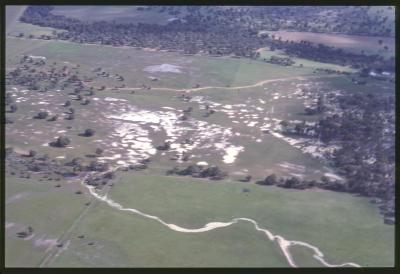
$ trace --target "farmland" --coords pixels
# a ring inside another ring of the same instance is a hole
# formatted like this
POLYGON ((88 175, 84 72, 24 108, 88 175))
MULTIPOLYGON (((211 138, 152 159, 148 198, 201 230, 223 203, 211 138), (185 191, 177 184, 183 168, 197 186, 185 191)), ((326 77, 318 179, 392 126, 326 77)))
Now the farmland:
MULTIPOLYGON (((147 48, 80 43, 57 40, 54 33, 60 30, 16 21, 8 31, 6 46, 7 99, 10 103, 6 105, 6 173, 5 190, 6 218, 5 237, 6 251, 5 262, 7 267, 255 267, 394 266, 394 226, 384 223, 379 207, 371 203, 371 197, 327 190, 321 178, 335 179, 341 186, 347 183, 345 176, 333 163, 332 158, 339 146, 337 142, 323 142, 315 133, 321 120, 331 113, 339 117, 345 115, 339 99, 366 93, 385 98, 394 95, 394 82, 369 77, 364 85, 354 83, 360 71, 351 67, 293 57, 294 65, 286 66, 266 62, 271 56, 288 57, 283 51, 260 48, 258 58, 213 57, 202 53, 192 54, 147 48), (278 184, 266 185, 266 177, 272 175, 308 183, 309 187, 295 189, 278 184), (326 111, 306 112, 319 108, 323 101, 326 111), (38 39, 41 35, 53 35, 51 40, 38 39), (293 134, 299 127, 304 129, 302 134, 293 134), (192 171, 178 173, 185 168, 192 171)), ((120 18, 120 22, 151 23, 157 11, 99 7, 96 14, 106 15, 104 21, 120 18)), ((77 19, 86 17, 93 11, 80 7, 59 7, 52 12, 63 15, 73 10, 77 19)), ((335 42, 312 36, 317 41, 349 49, 349 38, 335 42)), ((376 41, 367 45, 371 49, 379 45, 376 41)), ((157 20, 168 20, 164 12, 157 20)), ((290 35, 294 39, 305 39, 300 36, 290 35)))
POLYGON ((362 51, 367 52, 371 54, 375 54, 382 55, 387 58, 395 55, 395 38, 384 37, 347 35, 339 34, 329 34, 319 33, 305 32, 283 31, 267 31, 272 35, 276 35, 274 36, 278 39, 280 36, 282 40, 299 41, 303 40, 318 44, 324 44, 326 45, 344 49, 352 52, 359 53, 362 51), (386 51, 384 48, 386 45, 388 48, 386 51), (378 44, 381 39, 382 44, 378 44))

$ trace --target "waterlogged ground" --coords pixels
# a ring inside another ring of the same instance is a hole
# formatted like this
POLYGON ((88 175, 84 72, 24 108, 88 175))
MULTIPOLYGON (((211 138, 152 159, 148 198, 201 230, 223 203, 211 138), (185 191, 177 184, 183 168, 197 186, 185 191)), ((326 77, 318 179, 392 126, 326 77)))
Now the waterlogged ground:
MULTIPOLYGON (((319 117, 304 115, 304 107, 316 103, 318 90, 325 89, 335 93, 351 92, 351 88, 343 77, 312 73, 310 68, 288 68, 256 61, 196 56, 177 56, 173 53, 140 51, 134 49, 78 45, 66 42, 32 41, 12 38, 7 41, 7 70, 17 66, 22 53, 63 66, 82 75, 96 78, 90 85, 107 87, 90 97, 90 105, 82 105, 64 90, 56 89, 41 93, 19 86, 6 86, 18 106, 18 112, 6 114, 15 122, 6 126, 6 144, 21 149, 33 149, 46 154, 63 164, 77 157, 91 162, 90 156, 99 147, 105 150, 98 160, 108 163, 114 168, 128 166, 150 157, 151 161, 147 170, 122 173, 101 193, 92 192, 83 185, 81 179, 59 181, 61 187, 55 188, 52 182, 14 178, 6 180, 6 266, 136 266, 294 266, 323 266, 322 262, 312 257, 314 251, 303 246, 285 246, 286 241, 301 241, 318 248, 324 255, 325 262, 335 265, 351 262, 363 266, 393 266, 393 227, 384 224, 375 207, 363 198, 320 190, 297 191, 237 182, 248 174, 259 180, 273 173, 307 179, 318 179, 323 175, 342 180, 325 162, 323 154, 333 149, 309 139, 284 137, 281 133, 280 121, 315 123, 319 117), (100 198, 107 192, 109 199, 124 208, 137 209, 178 227, 197 229, 209 223, 231 222, 234 218, 249 218, 283 240, 269 241, 265 233, 255 229, 254 223, 243 221, 200 233, 185 233, 167 228, 153 219, 124 210, 100 198), (165 177, 166 170, 184 164, 217 165, 229 174, 226 180, 217 182, 186 177, 165 177), (58 136, 67 136, 72 141, 65 149, 54 148, 47 145, 58 136), (52 122, 32 118, 38 111, 49 111, 49 117, 58 113, 59 120, 52 122), (75 120, 64 120, 66 108, 61 105, 70 99, 75 112, 75 120), (18 239, 15 233, 30 225, 36 230, 30 238, 18 239), (103 66, 113 77, 97 77, 93 69, 103 66), (124 76, 125 88, 117 88, 116 73, 124 76), (96 131, 93 137, 78 136, 89 127, 96 131), (165 141, 170 143, 170 150, 157 150, 165 141), (290 252, 294 262, 289 260, 286 252, 290 252), (77 67, 84 55, 85 63, 77 67), (206 115, 211 108, 215 113, 206 115), (77 189, 84 193, 76 196, 77 189), (186 112, 187 119, 181 119, 186 112)), ((375 85, 385 85, 371 81, 364 89, 375 89, 375 85)))

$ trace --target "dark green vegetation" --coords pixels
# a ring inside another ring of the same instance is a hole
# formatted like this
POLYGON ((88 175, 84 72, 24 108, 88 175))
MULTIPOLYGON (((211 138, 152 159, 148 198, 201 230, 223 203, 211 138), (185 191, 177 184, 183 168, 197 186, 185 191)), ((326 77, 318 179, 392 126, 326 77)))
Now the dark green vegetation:
POLYGON ((209 20, 217 16, 222 24, 236 24, 245 25, 252 29, 284 30, 329 33, 341 33, 354 35, 387 36, 394 37, 394 7, 380 6, 333 6, 283 7, 272 6, 264 7, 260 6, 254 7, 225 7, 199 6, 195 7, 173 6, 141 6, 137 7, 127 6, 120 7, 108 6, 85 7, 81 6, 55 6, 53 13, 86 21, 115 21, 119 23, 140 23, 165 24, 174 19, 188 20, 189 16, 197 13, 203 15, 209 20))
MULTIPOLYGON (((53 7, 43 6, 30 6, 21 18, 23 22, 46 27, 67 30, 56 34, 57 38, 82 43, 94 43, 106 45, 139 47, 178 51, 188 54, 204 53, 217 56, 228 55, 255 58, 259 56, 258 49, 269 45, 274 48, 281 49, 291 55, 312 60, 351 66, 357 68, 367 67, 373 69, 394 71, 394 55, 389 60, 380 55, 367 55, 363 53, 351 53, 321 44, 316 45, 307 41, 297 42, 270 38, 268 34, 259 35, 260 29, 250 24, 246 24, 246 19, 240 19, 240 14, 246 13, 248 15, 254 13, 250 18, 254 21, 263 9, 221 9, 215 8, 203 13, 200 8, 194 7, 188 10, 188 14, 181 20, 174 20, 166 25, 148 24, 119 23, 102 21, 87 22, 65 16, 52 14, 53 7), (239 20, 232 20, 234 15, 239 15, 239 20)), ((370 25, 384 23, 371 20, 368 14, 368 9, 359 9, 355 8, 350 11, 357 20, 351 23, 346 21, 346 25, 359 26, 361 30, 355 31, 349 31, 353 34, 360 34, 364 29, 371 30, 370 25)), ((276 12, 286 14, 293 14, 289 11, 271 8, 272 17, 276 12)), ((323 13, 328 11, 304 7, 306 11, 323 13)), ((332 9, 329 14, 338 12, 347 13, 348 9, 340 10, 332 9)), ((42 35, 41 39, 53 39, 49 36, 42 35)), ((385 30, 385 34, 390 36, 391 30, 385 30)), ((274 22, 269 26, 274 29, 274 22)), ((390 21, 395 18, 386 18, 390 21)))

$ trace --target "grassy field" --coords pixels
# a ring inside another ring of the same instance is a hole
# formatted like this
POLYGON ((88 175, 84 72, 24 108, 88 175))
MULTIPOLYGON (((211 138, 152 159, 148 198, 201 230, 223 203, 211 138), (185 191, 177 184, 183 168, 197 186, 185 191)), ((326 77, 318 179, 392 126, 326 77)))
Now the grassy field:
POLYGON ((62 185, 60 188, 54 188, 55 183, 48 181, 40 181, 33 179, 24 179, 8 176, 5 187, 6 207, 5 217, 6 221, 5 242, 7 252, 5 255, 5 263, 7 267, 21 267, 38 266, 48 250, 49 246, 65 233, 86 207, 84 204, 90 200, 91 196, 81 195, 77 195, 73 192, 83 188, 81 186, 63 181, 56 182, 62 185), (21 231, 26 230, 29 225, 34 229, 33 239, 19 239, 16 234, 21 231))
POLYGON ((18 22, 17 22, 19 18, 23 13, 27 6, 21 5, 9 5, 5 7, 7 8, 6 9, 5 13, 6 17, 6 31, 10 31, 18 22))
MULTIPOLYGON (((105 70, 122 75, 126 79, 124 83, 128 86, 137 87, 143 84, 149 85, 154 88, 159 87, 182 88, 190 88, 197 84, 203 86, 249 85, 262 80, 286 77, 291 77, 312 74, 312 69, 295 67, 287 68, 254 60, 210 57, 204 56, 182 56, 176 53, 164 52, 152 52, 128 48, 94 45, 85 45, 62 41, 48 41, 30 40, 28 44, 24 39, 10 38, 6 42, 7 62, 15 55, 27 54, 44 56, 53 61, 60 62, 67 60, 71 63, 80 63, 82 71, 100 67, 105 70), (148 66, 167 64, 179 66, 182 73, 162 72, 156 72, 152 73, 144 71, 148 66), (148 78, 153 76, 159 78, 158 82, 153 82, 148 78), (110 63, 110 55, 114 61, 110 63), (85 63, 80 61, 85 57, 85 63)), ((111 79, 103 79, 103 83, 109 83, 111 79)))
MULTIPOLYGON (((86 107, 73 100, 72 105, 76 111, 76 120, 48 122, 31 118, 39 111, 46 110, 52 114, 62 114, 66 109, 60 105, 67 99, 71 88, 61 92, 22 92, 23 87, 17 87, 19 91, 12 91, 19 101, 17 113, 6 113, 16 122, 6 127, 6 144, 45 153, 52 157, 64 156, 60 164, 82 156, 92 153, 98 146, 103 146, 106 155, 123 154, 130 149, 122 146, 121 138, 115 136, 118 121, 107 118, 110 114, 136 113, 143 110, 165 113, 164 107, 174 108, 171 112, 180 113, 189 106, 193 107, 192 119, 225 128, 241 135, 230 136, 229 142, 246 147, 233 164, 223 164, 221 152, 213 149, 194 150, 195 157, 190 159, 187 164, 203 160, 220 166, 231 174, 226 180, 217 182, 190 178, 162 176, 177 163, 169 159, 170 154, 157 152, 147 170, 133 173, 119 174, 108 196, 127 207, 133 207, 181 226, 195 228, 212 221, 228 221, 235 217, 253 218, 262 226, 290 240, 304 241, 319 247, 331 263, 355 262, 365 266, 391 266, 393 262, 393 227, 384 225, 376 208, 363 198, 325 191, 299 191, 259 186, 253 183, 235 182, 248 172, 256 178, 262 178, 273 172, 286 176, 291 173, 278 165, 288 163, 304 166, 306 177, 318 179, 327 169, 325 164, 271 135, 262 134, 258 127, 247 127, 249 121, 259 121, 267 117, 273 119, 315 121, 318 117, 305 117, 303 100, 292 95, 301 83, 311 88, 323 87, 348 91, 359 89, 374 92, 393 91, 393 84, 370 80, 366 86, 354 86, 345 78, 311 73, 317 64, 289 68, 254 60, 179 55, 175 53, 143 51, 135 49, 76 44, 68 42, 31 40, 8 38, 6 43, 7 69, 18 65, 21 55, 46 56, 48 65, 74 67, 79 64, 79 76, 95 77, 93 68, 101 67, 111 74, 123 74, 127 87, 137 87, 145 84, 153 86, 152 90, 137 90, 133 95, 129 90, 115 90, 97 91, 86 107), (203 117, 204 111, 197 102, 184 102, 177 97, 182 92, 161 90, 156 87, 189 88, 196 84, 217 87, 190 92, 190 96, 200 96, 223 106, 238 104, 257 118, 248 118, 236 111, 232 119, 220 106, 215 114, 207 118, 203 117), (151 73, 144 71, 148 66, 171 64, 179 66, 182 73, 161 72, 151 73), (71 140, 71 145, 64 149, 43 146, 58 135, 67 135, 71 140), (231 90, 222 88, 228 86, 251 85, 266 79, 285 79, 254 87, 231 90), (95 136, 88 139, 77 135, 87 128, 95 128, 95 136), (107 96, 127 101, 106 101, 107 96), (160 79, 154 83, 148 76, 155 76, 160 79), (304 79, 292 79, 300 75, 304 79), (251 192, 242 192, 245 187, 251 192)), ((9 176, 6 181, 6 266, 38 266, 44 257, 51 258, 46 265, 57 267, 80 266, 87 267, 160 266, 288 266, 277 246, 267 240, 248 223, 239 223, 229 227, 198 234, 187 234, 174 232, 154 221, 110 208, 104 203, 92 201, 89 208, 84 204, 93 199, 86 193, 76 196, 75 191, 84 187, 76 182, 61 181, 62 188, 55 188, 53 182, 19 179, 9 176), (60 236, 65 246, 59 256, 49 257, 48 243, 43 245, 43 238, 54 242, 60 236), (31 240, 18 239, 15 234, 28 226, 34 227, 35 235, 31 240)), ((296 247, 292 251, 300 266, 318 266, 307 249, 296 247)), ((95 86, 105 85, 111 88, 122 83, 112 78, 95 78, 95 86)), ((164 132, 148 131, 153 147, 162 143, 164 132)), ((189 132, 189 136, 196 139, 201 131, 189 132)), ((181 135, 176 142, 181 142, 186 136, 181 135)), ((141 124, 141 128, 149 129, 147 124, 141 124)), ((176 123, 176 127, 186 126, 176 123)))
MULTIPOLYGON (((343 71, 350 72, 356 72, 356 70, 349 67, 342 66, 328 63, 324 63, 310 60, 302 58, 292 57, 289 58, 295 62, 294 66, 299 66, 301 65, 306 68, 310 68, 315 69, 319 68, 324 69, 330 69, 343 71)), ((286 57, 290 57, 285 53, 280 50, 276 50, 272 51, 267 48, 263 48, 265 49, 260 50, 260 59, 265 59, 269 60, 271 56, 286 57)))
POLYGON ((21 34, 21 33, 26 37, 30 36, 28 35, 32 35, 35 37, 39 37, 42 35, 46 35, 52 37, 56 36, 54 34, 58 32, 62 32, 62 30, 58 30, 53 28, 47 27, 42 27, 30 24, 19 22, 14 22, 16 23, 9 28, 7 34, 11 36, 16 36, 21 34))
POLYGON ((268 31, 269 34, 274 34, 276 38, 281 37, 283 41, 287 40, 292 41, 299 41, 303 40, 318 44, 325 44, 325 45, 339 48, 356 53, 360 53, 361 50, 364 50, 366 54, 379 54, 385 57, 389 57, 394 56, 395 52, 395 39, 386 37, 379 37, 359 36, 353 35, 333 34, 317 33, 305 32, 283 31, 268 31), (382 40, 383 44, 379 46, 378 40, 382 40), (384 45, 388 46, 388 50, 384 50, 384 45))
POLYGON ((56 6, 52 12, 52 13, 56 15, 61 15, 85 21, 115 21, 119 23, 132 23, 136 24, 139 23, 156 24, 163 25, 168 23, 168 19, 174 18, 177 16, 170 15, 166 12, 160 13, 155 10, 147 11, 139 11, 136 9, 140 6, 56 6))
MULTIPOLYGON (((125 206, 138 209, 161 218, 166 222, 189 228, 198 228, 209 222, 216 221, 226 222, 235 217, 244 217, 253 218, 263 227, 290 240, 301 240, 317 246, 324 253, 327 260, 332 263, 340 263, 350 261, 366 266, 393 266, 393 228, 383 224, 376 208, 365 199, 327 191, 305 191, 285 190, 273 187, 265 187, 243 183, 221 182, 212 182, 196 179, 127 174, 119 176, 108 196, 125 206), (243 188, 247 188, 251 192, 243 193, 243 188), (375 248, 370 248, 373 241, 375 248)), ((76 233, 87 234, 89 238, 105 248, 95 248, 91 251, 77 240, 71 244, 69 249, 60 255, 54 262, 54 266, 68 266, 78 259, 86 265, 98 263, 105 266, 109 264, 119 264, 123 258, 129 258, 130 262, 124 261, 122 265, 147 266, 156 261, 156 266, 177 266, 182 264, 188 266, 285 266, 276 247, 248 224, 242 223, 204 233, 194 234, 187 234, 170 231, 156 222, 137 215, 106 208, 103 204, 97 206, 77 228, 76 233), (167 246, 173 246, 174 252, 169 252, 167 246), (203 255, 194 256, 193 250, 203 255), (79 254, 85 254, 88 256, 79 258, 79 254), (110 234, 115 235, 111 243, 110 234), (110 259, 100 260, 98 257, 110 259), (214 257, 218 254, 218 260, 214 257)), ((294 247, 294 258, 301 266, 317 266, 318 262, 313 261, 307 249, 294 247)))
POLYGON ((268 265, 285 267, 288 265, 272 243, 264 242, 263 235, 254 232, 253 228, 248 224, 243 224, 205 233, 195 234, 187 234, 171 231, 155 222, 114 210, 99 203, 81 223, 77 228, 69 248, 53 261, 50 267, 73 267, 77 265, 84 267, 213 267, 231 266, 236 267, 260 267, 268 265), (85 240, 80 240, 75 237, 80 234, 85 234, 85 240), (87 241, 95 241, 95 246, 87 246, 87 241))
MULTIPOLYGON (((50 64, 54 62, 62 64, 67 61, 69 65, 80 64, 79 75, 94 76, 93 69, 100 66, 112 73, 120 73, 125 76, 127 85, 138 86, 150 74, 143 71, 146 66, 163 63, 179 63, 185 68, 179 78, 172 73, 160 73, 160 80, 154 83, 148 80, 152 85, 163 87, 191 87, 196 83, 201 83, 201 86, 251 85, 261 80, 311 75, 311 70, 307 68, 287 68, 258 61, 251 61, 243 59, 217 58, 198 56, 178 56, 174 53, 138 51, 134 49, 95 46, 61 42, 31 40, 28 47, 26 40, 10 38, 7 42, 7 66, 11 67, 16 64, 22 54, 41 56, 46 56, 50 64), (110 57, 122 63, 108 66, 110 57), (88 60, 81 64, 82 57, 88 60), (129 56, 132 61, 126 61, 129 56)), ((86 107, 82 106, 77 102, 72 102, 78 117, 73 121, 63 121, 52 123, 31 118, 40 110, 48 110, 51 114, 60 113, 66 110, 60 105, 68 98, 46 93, 28 93, 22 97, 30 100, 19 103, 21 111, 8 115, 19 122, 17 126, 25 132, 9 131, 9 145, 25 148, 33 147, 41 147, 41 151, 53 157, 65 156, 67 160, 87 154, 93 153, 100 144, 78 136, 85 128, 93 128, 97 130, 96 139, 106 141, 113 123, 103 123, 102 127, 97 127, 102 115, 88 119, 99 105, 95 102, 86 107), (66 151, 44 146, 62 131, 66 131, 66 135, 71 139, 71 148, 66 151), (25 144, 27 136, 31 136, 29 144, 25 144), (50 105, 39 105, 44 102, 50 105)), ((229 171, 249 168, 255 177, 263 178, 274 170, 279 174, 286 171, 274 165, 283 161, 287 161, 302 165, 306 163, 316 178, 320 177, 323 168, 322 164, 287 144, 271 136, 263 136, 258 132, 240 124, 234 124, 224 113, 219 113, 207 119, 203 118, 204 111, 199 110, 197 103, 185 103, 175 98, 180 92, 157 90, 154 86, 151 91, 138 91, 133 95, 128 91, 118 91, 97 92, 96 97, 101 100, 107 97, 111 97, 128 100, 129 104, 152 110, 159 111, 166 106, 182 110, 192 105, 194 109, 192 117, 226 127, 232 127, 244 136, 236 138, 236 142, 245 144, 250 148, 243 153, 243 158, 234 165, 225 166, 229 171), (245 136, 255 135, 264 140, 259 144, 245 136), (276 157, 266 157, 271 160, 265 161, 266 155, 272 155, 276 157), (320 169, 318 174, 313 172, 320 169)), ((303 110, 302 101, 293 99, 283 99, 261 105, 257 100, 269 98, 271 93, 279 91, 282 96, 293 92, 296 81, 288 82, 283 81, 249 89, 237 90, 210 89, 193 93, 193 96, 206 96, 212 101, 224 104, 240 104, 251 98, 248 105, 268 110, 273 106, 275 110, 274 117, 280 119, 313 119, 300 114, 303 110)), ((157 155, 154 159, 154 164, 162 169, 162 173, 172 165, 168 158, 157 155)), ((212 153, 208 156, 192 160, 205 160, 215 164, 221 164, 221 156, 212 153)), ((110 86, 113 79, 96 79, 96 85, 106 84, 110 86)), ((111 104, 105 108, 113 108, 111 104)), ((155 141, 155 145, 163 140, 155 141)))

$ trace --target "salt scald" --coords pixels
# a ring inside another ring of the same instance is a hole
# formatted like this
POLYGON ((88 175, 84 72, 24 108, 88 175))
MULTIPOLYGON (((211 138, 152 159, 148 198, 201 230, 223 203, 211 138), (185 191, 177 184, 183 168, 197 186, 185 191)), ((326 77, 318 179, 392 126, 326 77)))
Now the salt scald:
POLYGON ((236 158, 239 153, 240 152, 244 150, 244 147, 242 146, 237 146, 230 145, 232 146, 227 147, 225 151, 226 154, 223 157, 223 161, 228 164, 234 163, 236 159, 236 158))
POLYGON ((128 100, 123 99, 119 99, 110 97, 106 97, 105 96, 104 101, 111 102, 128 102, 128 100))
POLYGON ((162 65, 157 65, 149 66, 143 69, 144 71, 152 73, 159 72, 166 72, 177 73, 181 73, 183 72, 179 69, 182 67, 178 66, 169 64, 160 64, 162 65))

